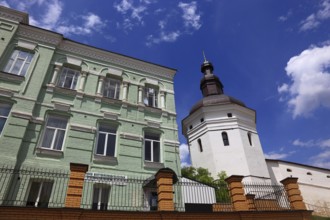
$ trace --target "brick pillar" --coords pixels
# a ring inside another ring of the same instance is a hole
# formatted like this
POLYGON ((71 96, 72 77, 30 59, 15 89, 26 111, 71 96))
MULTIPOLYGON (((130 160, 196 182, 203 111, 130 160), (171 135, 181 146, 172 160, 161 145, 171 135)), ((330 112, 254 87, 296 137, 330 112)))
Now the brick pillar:
POLYGON ((66 198, 65 207, 70 208, 80 208, 81 201, 83 189, 85 175, 88 169, 88 165, 70 163, 70 176, 68 188, 66 198))
POLYGON ((291 209, 298 210, 306 210, 306 207, 304 202, 303 201, 303 197, 301 196, 301 192, 299 189, 298 183, 297 182, 298 178, 295 178, 289 177, 285 179, 281 181, 280 181, 284 186, 288 196, 288 201, 289 199, 291 209))
POLYGON ((250 212, 251 211, 255 211, 256 209, 255 203, 254 201, 255 195, 253 194, 247 194, 246 196, 250 212))
POLYGON ((170 170, 164 169, 162 169, 157 172, 155 176, 157 181, 157 185, 158 203, 158 211, 174 211, 173 191, 173 182, 174 172, 170 170))
POLYGON ((235 211, 247 211, 249 210, 249 206, 245 194, 242 182, 241 182, 244 177, 243 176, 233 175, 226 179, 226 181, 228 184, 231 197, 233 205, 235 211))

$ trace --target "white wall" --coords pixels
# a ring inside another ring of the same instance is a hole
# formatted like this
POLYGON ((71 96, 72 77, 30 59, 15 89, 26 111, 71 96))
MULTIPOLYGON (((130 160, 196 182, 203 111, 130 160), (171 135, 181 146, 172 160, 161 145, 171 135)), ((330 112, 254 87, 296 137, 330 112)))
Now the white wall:
POLYGON ((288 177, 297 177, 300 190, 305 203, 317 206, 330 208, 330 170, 299 164, 284 161, 274 160, 266 160, 268 168, 270 172, 271 178, 274 182, 278 182, 288 177), (306 174, 311 172, 311 175, 306 174), (291 170, 291 172, 287 170, 291 170))

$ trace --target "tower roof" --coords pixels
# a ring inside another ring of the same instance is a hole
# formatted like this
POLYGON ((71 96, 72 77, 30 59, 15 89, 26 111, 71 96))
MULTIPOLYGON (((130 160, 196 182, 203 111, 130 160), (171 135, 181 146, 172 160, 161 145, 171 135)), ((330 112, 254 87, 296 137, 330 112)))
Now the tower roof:
POLYGON ((197 110, 202 107, 209 106, 229 104, 231 103, 246 107, 244 103, 239 100, 229 96, 225 95, 223 89, 223 85, 219 78, 214 74, 213 73, 214 68, 211 62, 207 61, 203 52, 204 57, 204 61, 202 65, 201 66, 201 71, 204 75, 200 83, 200 88, 204 97, 200 100, 191 108, 190 113, 191 114, 197 110))

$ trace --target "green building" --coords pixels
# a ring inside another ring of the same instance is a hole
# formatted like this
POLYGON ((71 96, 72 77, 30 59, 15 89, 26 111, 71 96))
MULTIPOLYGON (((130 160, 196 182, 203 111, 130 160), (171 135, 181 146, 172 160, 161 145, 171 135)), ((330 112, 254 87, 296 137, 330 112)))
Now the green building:
MULTIPOLYGON (((162 168, 169 168, 180 176, 180 163, 173 80, 177 70, 119 54, 93 47, 67 39, 61 34, 29 25, 28 14, 0 6, 0 146, 1 150, 0 163, 18 170, 29 168, 69 171, 71 163, 88 165, 87 177, 95 178, 118 178, 127 179, 137 177, 147 179, 162 168)), ((46 197, 47 203, 51 201, 57 184, 55 180, 35 180, 31 177, 23 187, 19 187, 22 205, 28 200, 34 206, 40 206, 36 200, 46 197)), ((94 188, 93 200, 109 200, 109 188, 92 184, 94 188)), ((14 184, 11 178, 0 180, 1 184, 14 184)), ((6 196, 6 192, 2 189, 0 197, 6 196)))

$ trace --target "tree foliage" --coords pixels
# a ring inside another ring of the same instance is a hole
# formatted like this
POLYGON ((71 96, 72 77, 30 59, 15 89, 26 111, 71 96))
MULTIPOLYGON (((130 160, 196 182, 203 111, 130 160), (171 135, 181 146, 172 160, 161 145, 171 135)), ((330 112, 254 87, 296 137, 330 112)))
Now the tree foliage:
POLYGON ((215 189, 216 198, 217 202, 224 203, 230 202, 230 198, 229 193, 225 179, 227 178, 227 175, 225 171, 222 171, 217 174, 217 179, 215 180, 211 175, 207 168, 197 167, 199 168, 196 168, 191 166, 189 167, 185 167, 181 169, 181 172, 182 176, 208 185, 214 187, 215 189))

